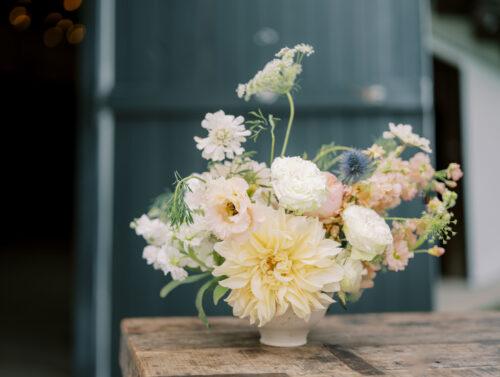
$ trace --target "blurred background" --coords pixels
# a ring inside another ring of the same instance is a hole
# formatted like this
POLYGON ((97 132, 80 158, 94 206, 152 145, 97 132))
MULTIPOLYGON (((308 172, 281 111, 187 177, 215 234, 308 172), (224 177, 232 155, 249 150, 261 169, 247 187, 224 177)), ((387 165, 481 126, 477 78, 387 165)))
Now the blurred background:
MULTIPOLYGON (((243 115, 257 106, 286 118, 286 102, 247 103, 237 99, 234 90, 238 82, 245 82, 282 47, 302 42, 312 44, 318 52, 305 62, 297 103, 298 111, 290 153, 310 152, 329 139, 341 144, 366 146, 386 128, 389 121, 412 124, 416 130, 433 141, 437 166, 444 169, 450 161, 459 161, 466 172, 457 209, 459 235, 448 245, 446 254, 438 261, 427 257, 415 258, 404 273, 380 274, 374 289, 365 292, 363 299, 349 308, 348 313, 363 312, 500 309, 500 268, 497 191, 500 184, 498 145, 500 138, 500 0, 252 0, 3 0, 0 6, 0 86, 2 93, 2 152, 4 221, 0 254, 0 376, 118 376, 119 321, 126 316, 194 315, 193 286, 177 290, 165 302, 157 296, 166 279, 146 265, 141 257, 143 242, 129 228, 129 222, 143 212, 153 197, 172 184, 174 168, 182 174, 202 170, 204 165, 192 140, 205 113, 223 109, 230 113, 243 115)), ((401 209, 402 213, 419 210, 423 204, 415 202, 401 209)), ((230 314, 229 308, 210 308, 210 314, 230 314)))

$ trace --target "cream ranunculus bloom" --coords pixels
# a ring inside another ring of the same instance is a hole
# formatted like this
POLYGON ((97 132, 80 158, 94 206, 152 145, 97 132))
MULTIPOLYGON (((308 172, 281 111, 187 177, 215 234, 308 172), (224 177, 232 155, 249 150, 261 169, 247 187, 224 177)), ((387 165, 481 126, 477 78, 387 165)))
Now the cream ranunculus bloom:
POLYGON ((271 168, 272 186, 281 206, 289 210, 301 213, 314 211, 320 208, 327 198, 327 178, 313 162, 305 160, 299 157, 278 157, 273 162, 271 168))
POLYGON ((351 259, 370 261, 376 256, 385 252, 386 248, 393 243, 393 239, 390 228, 383 218, 372 209, 356 205, 351 205, 343 212, 342 217, 344 221, 343 230, 347 240, 351 244, 352 248, 351 259))
POLYGON ((248 233, 248 237, 231 238, 215 244, 215 250, 225 259, 224 263, 214 269, 213 275, 227 277, 219 284, 232 290, 226 301, 232 306, 234 315, 241 318, 249 317, 252 324, 257 322, 261 327, 275 317, 284 314, 290 306, 297 316, 307 320, 312 311, 326 308, 333 300, 327 293, 339 290, 343 274, 342 268, 335 260, 335 256, 342 251, 340 244, 330 239, 325 239, 325 230, 317 218, 290 215, 281 210, 275 210, 268 207, 265 219, 248 233))

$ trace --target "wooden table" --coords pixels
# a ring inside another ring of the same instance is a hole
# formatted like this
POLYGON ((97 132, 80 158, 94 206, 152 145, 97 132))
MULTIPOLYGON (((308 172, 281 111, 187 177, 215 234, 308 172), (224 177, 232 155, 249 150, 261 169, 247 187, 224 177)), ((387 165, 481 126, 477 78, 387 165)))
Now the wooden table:
POLYGON ((500 376, 500 312, 475 312, 447 314, 426 313, 329 316, 311 333, 309 345, 302 347, 285 349, 260 345, 256 329, 248 325, 247 321, 226 317, 210 318, 212 327, 207 331, 197 318, 187 317, 125 319, 122 323, 122 338, 120 362, 124 377, 169 376, 254 377, 319 376, 323 377, 368 376, 500 376))

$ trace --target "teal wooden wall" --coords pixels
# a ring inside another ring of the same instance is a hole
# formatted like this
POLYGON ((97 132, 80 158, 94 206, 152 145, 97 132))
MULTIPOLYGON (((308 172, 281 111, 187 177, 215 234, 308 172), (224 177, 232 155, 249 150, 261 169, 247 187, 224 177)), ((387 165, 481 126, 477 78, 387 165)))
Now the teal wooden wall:
MULTIPOLYGON (((85 214, 81 216, 80 257, 78 315, 86 326, 78 325, 76 367, 95 369, 97 375, 118 374, 117 361, 119 322, 123 317, 158 315, 194 315, 194 287, 183 287, 172 294, 167 301, 161 301, 157 293, 166 280, 161 273, 151 269, 141 258, 143 243, 129 228, 129 221, 142 213, 152 198, 171 184, 174 169, 184 174, 203 170, 204 164, 194 146, 193 135, 201 133, 200 122, 206 112, 222 109, 234 114, 245 114, 258 105, 286 119, 286 101, 282 99, 270 106, 236 99, 235 90, 237 83, 246 81, 282 46, 303 42, 312 44, 318 53, 305 60, 300 93, 296 96, 297 116, 289 154, 313 153, 319 145, 333 140, 340 144, 367 146, 386 128, 389 121, 412 123, 419 132, 432 136, 432 127, 427 121, 430 109, 422 89, 428 75, 427 59, 422 50, 422 32, 426 20, 424 2, 412 0, 157 0, 121 0, 106 8, 107 1, 88 11, 99 19, 100 12, 111 12, 115 18, 115 37, 110 41, 98 33, 91 35, 97 46, 87 46, 85 65, 108 64, 102 59, 88 59, 96 54, 106 57, 106 46, 114 50, 114 78, 111 92, 99 95, 89 87, 83 93, 88 104, 82 133, 81 180, 88 183, 81 199, 85 214), (109 121, 98 114, 103 111, 110 115, 109 121), (379 94, 375 99, 369 95, 374 91, 379 94), (104 360, 107 351, 111 361, 104 360)), ((364 299, 350 307, 350 312, 430 310, 432 306, 431 288, 432 266, 427 258, 416 258, 404 273, 389 273, 378 276, 376 288, 366 292, 364 299)), ((99 66, 87 70, 84 77, 99 87, 99 66)), ((228 308, 209 308, 209 313, 230 314, 228 308)), ((414 203, 401 211, 416 210, 419 205, 414 203)), ((268 150, 264 143, 256 150, 268 150)))

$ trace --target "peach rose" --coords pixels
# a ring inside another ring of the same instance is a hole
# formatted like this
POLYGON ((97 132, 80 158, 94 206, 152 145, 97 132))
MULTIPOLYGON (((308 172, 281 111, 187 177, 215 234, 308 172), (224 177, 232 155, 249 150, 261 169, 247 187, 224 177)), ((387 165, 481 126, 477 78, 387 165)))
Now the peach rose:
POLYGON ((323 173, 327 179, 327 198, 319 209, 315 211, 307 213, 307 215, 324 219, 338 215, 341 210, 344 192, 344 185, 338 180, 336 176, 328 172, 323 172, 323 173))

